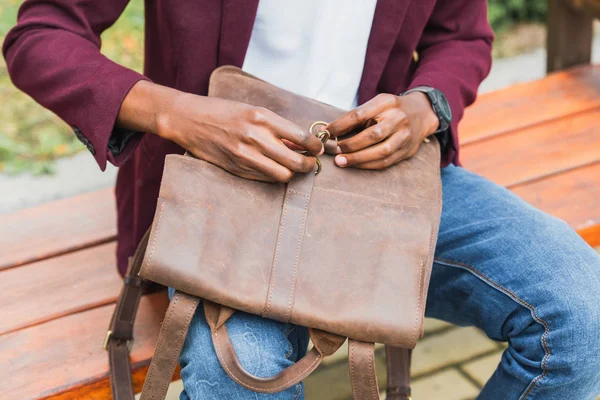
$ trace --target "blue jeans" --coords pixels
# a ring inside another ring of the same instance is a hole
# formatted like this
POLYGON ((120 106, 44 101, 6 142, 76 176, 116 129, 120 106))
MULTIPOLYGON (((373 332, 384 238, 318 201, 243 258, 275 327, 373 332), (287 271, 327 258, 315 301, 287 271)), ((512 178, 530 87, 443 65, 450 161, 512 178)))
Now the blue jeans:
MULTIPOLYGON (((450 166, 442 170, 443 196, 443 212, 427 303, 426 315, 461 325, 477 326, 492 339, 509 343, 499 366, 480 394, 479 399, 578 400, 594 399, 600 392, 600 256, 562 221, 541 212, 498 185, 458 167, 450 166)), ((249 372, 262 377, 272 376, 299 359, 306 351, 308 334, 306 329, 238 312, 226 323, 241 363, 249 372)), ((200 307, 193 320, 180 359, 184 389, 180 399, 303 399, 303 388, 301 384, 277 394, 260 394, 249 391, 230 380, 219 364, 211 342, 209 330, 200 307)))

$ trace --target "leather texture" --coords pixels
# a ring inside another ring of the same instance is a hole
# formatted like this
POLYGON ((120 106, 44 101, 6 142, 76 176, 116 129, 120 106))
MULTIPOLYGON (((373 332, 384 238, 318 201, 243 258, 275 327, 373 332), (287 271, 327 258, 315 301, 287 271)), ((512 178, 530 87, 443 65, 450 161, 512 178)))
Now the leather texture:
POLYGON ((387 345, 386 350, 387 378, 386 400, 410 400, 411 393, 410 384, 410 367, 412 354, 412 350, 395 347, 387 345))
POLYGON ((143 237, 134 255, 130 260, 129 265, 121 292, 110 322, 105 343, 105 347, 108 353, 111 378, 111 389, 114 400, 130 400, 134 398, 133 385, 131 379, 131 368, 129 356, 130 345, 133 339, 133 328, 138 305, 145 286, 142 280, 137 276, 146 250, 150 231, 148 231, 143 237))
MULTIPOLYGON (((332 156, 322 155, 323 170, 317 175, 301 174, 294 176, 289 184, 273 184, 241 179, 205 161, 178 155, 167 156, 158 204, 149 244, 140 275, 145 278, 235 309, 329 332, 366 342, 378 342, 412 349, 422 333, 426 293, 429 281, 441 209, 440 153, 437 140, 422 144, 415 157, 386 170, 370 171, 334 167, 332 156)), ((248 75, 233 67, 222 67, 213 72, 209 95, 265 107, 307 129, 316 120, 332 121, 344 111, 282 90, 248 75)))
POLYGON ((147 375, 141 395, 140 400, 149 400, 164 399, 166 394, 178 361, 179 355, 183 346, 189 327, 200 300, 198 297, 188 295, 182 292, 176 291, 171 301, 160 330, 155 352, 147 375))
MULTIPOLYGON (((305 378, 328 355, 333 354, 349 336, 349 359, 354 399, 378 398, 378 388, 374 364, 373 341, 412 349, 423 331, 424 310, 441 210, 440 151, 436 140, 423 144, 414 157, 386 170, 370 171, 336 168, 330 155, 322 155, 323 170, 318 174, 296 174, 288 184, 272 184, 241 179, 207 162, 188 156, 167 156, 157 209, 146 251, 138 250, 131 269, 137 269, 142 255, 141 277, 178 290, 165 319, 144 390, 143 399, 163 398, 199 297, 204 298, 206 318, 211 328, 213 343, 222 366, 233 380, 253 390, 267 393, 286 389, 305 378), (245 371, 238 361, 224 324, 236 309, 281 321, 309 327, 314 347, 304 358, 278 375, 270 378, 258 378, 245 371)), ((212 74, 209 95, 265 107, 307 129, 317 120, 332 121, 345 111, 282 90, 232 67, 220 67, 212 74)), ((396 353, 406 365, 406 353, 396 353)), ((330 153, 334 147, 329 142, 326 147, 330 153)))
POLYGON ((369 343, 361 342, 349 339, 349 348, 348 352, 349 358, 349 367, 352 390, 354 399, 369 400, 379 400, 379 389, 375 369, 375 364, 374 343, 369 343))
POLYGON ((235 310, 204 300, 205 317, 210 327, 216 354, 223 368, 233 381, 253 391, 264 393, 272 393, 281 391, 302 381, 317 368, 325 356, 333 354, 344 342, 346 338, 340 337, 332 342, 324 342, 327 333, 320 337, 314 335, 314 331, 310 329, 311 338, 316 345, 300 360, 277 375, 269 378, 263 378, 257 377, 246 371, 239 362, 235 350, 228 334, 225 321, 235 310))

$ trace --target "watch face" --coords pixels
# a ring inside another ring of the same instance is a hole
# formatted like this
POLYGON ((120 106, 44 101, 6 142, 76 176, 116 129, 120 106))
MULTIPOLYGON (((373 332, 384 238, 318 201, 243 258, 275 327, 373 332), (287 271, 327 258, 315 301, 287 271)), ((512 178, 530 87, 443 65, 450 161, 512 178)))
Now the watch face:
POLYGON ((452 119, 452 113, 448 102, 442 92, 436 89, 434 94, 435 98, 435 103, 437 103, 439 115, 438 116, 442 121, 442 119, 449 124, 452 119))

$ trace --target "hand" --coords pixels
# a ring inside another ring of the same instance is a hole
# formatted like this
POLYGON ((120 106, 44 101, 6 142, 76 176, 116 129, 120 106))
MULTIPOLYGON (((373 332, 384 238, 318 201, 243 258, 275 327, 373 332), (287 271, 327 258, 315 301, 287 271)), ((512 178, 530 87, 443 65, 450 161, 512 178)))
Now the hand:
POLYGON ((314 170, 316 162, 315 156, 323 153, 324 149, 321 141, 312 134, 303 130, 295 124, 266 109, 221 99, 190 94, 143 80, 134 84, 122 103, 116 122, 118 126, 135 131, 152 133, 173 141, 199 158, 209 162, 243 178, 272 182, 288 182, 295 172, 309 173, 314 170), (300 154, 294 150, 307 150, 313 157, 300 154))
POLYGON ((340 167, 353 167, 363 169, 383 169, 398 163, 415 155, 420 145, 426 137, 432 134, 438 129, 439 121, 426 95, 420 92, 413 92, 404 96, 398 96, 390 94, 381 94, 351 111, 329 124, 327 128, 333 137, 342 136, 354 130, 363 128, 361 132, 350 138, 338 141, 338 154, 335 158, 336 165, 340 167))
POLYGON ((316 161, 315 157, 305 156, 288 147, 305 149, 313 155, 320 155, 323 151, 323 145, 315 136, 289 121, 266 109, 232 101, 186 94, 181 94, 157 119, 157 134, 175 142, 199 158, 216 165, 238 176, 249 179, 272 182, 288 182, 295 172, 308 173, 314 170, 316 161))

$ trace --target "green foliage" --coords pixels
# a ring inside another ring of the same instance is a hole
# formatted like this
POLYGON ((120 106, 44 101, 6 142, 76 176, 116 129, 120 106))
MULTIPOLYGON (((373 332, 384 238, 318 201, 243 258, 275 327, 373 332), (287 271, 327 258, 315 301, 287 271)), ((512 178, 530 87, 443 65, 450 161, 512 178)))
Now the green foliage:
MULTIPOLYGON (((84 146, 74 136, 71 128, 52 113, 18 90, 10 81, 4 59, 0 56, 0 130, 0 172, 16 174, 26 171, 35 174, 45 174, 52 173, 54 159, 84 150, 84 146)), ((143 38, 144 20, 142 0, 132 0, 130 4, 116 24, 103 35, 102 52, 115 61, 138 71, 142 71, 143 59, 143 38)), ((23 0, 0 0, 0 43, 2 43, 7 32, 15 24, 18 8, 23 0)))
POLYGON ((495 32, 500 31, 518 22, 545 21, 547 9, 547 0, 488 0, 488 14, 489 20, 495 32))

